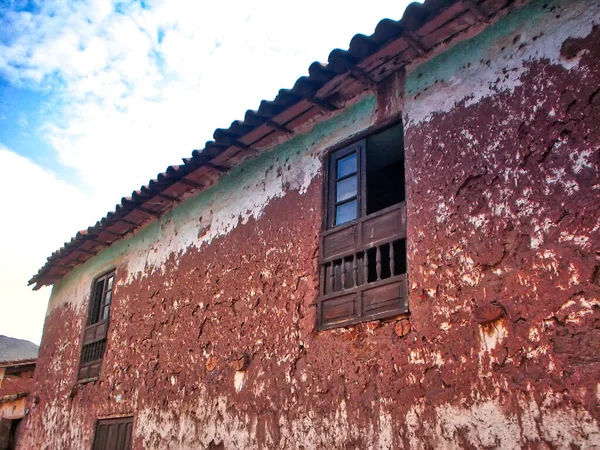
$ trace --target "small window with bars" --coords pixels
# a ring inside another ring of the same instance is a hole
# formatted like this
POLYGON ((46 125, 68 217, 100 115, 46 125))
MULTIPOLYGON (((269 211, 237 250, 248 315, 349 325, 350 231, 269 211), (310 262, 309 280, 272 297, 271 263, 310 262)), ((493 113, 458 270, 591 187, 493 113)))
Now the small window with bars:
POLYGON ((94 280, 93 284, 88 315, 83 340, 78 375, 78 380, 81 382, 89 381, 98 378, 106 346, 109 318, 115 279, 115 271, 113 270, 94 280))
POLYGON ((326 186, 326 210, 325 229, 320 235, 320 292, 317 317, 319 329, 325 329, 394 316, 408 312, 407 291, 405 176, 404 165, 403 127, 399 124, 356 143, 331 153, 328 162, 328 178, 326 186))

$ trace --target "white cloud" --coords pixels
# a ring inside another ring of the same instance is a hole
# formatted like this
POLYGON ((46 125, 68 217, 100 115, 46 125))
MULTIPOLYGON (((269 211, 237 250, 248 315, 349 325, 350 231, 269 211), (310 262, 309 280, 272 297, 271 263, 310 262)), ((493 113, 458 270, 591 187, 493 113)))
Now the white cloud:
POLYGON ((223 3, 187 1, 152 2, 146 10, 139 1, 124 5, 99 0, 73 3, 58 1, 43 2, 40 14, 12 13, 11 44, 0 46, 0 70, 14 82, 37 88, 52 88, 57 107, 47 119, 49 136, 63 164, 80 171, 82 178, 92 189, 106 191, 106 172, 112 173, 115 180, 108 188, 113 200, 128 193, 157 173, 211 139, 212 131, 242 117, 246 109, 257 107, 261 98, 273 98, 279 88, 290 87, 314 59, 324 60, 334 46, 347 46, 352 35, 359 31, 370 33, 379 19, 390 13, 399 18, 405 4, 389 1, 371 2, 368 9, 360 2, 339 4, 335 2, 307 1, 299 3, 233 1, 223 3))
MULTIPOLYGON (((51 104, 39 132, 56 150, 59 162, 79 175, 78 187, 65 187, 56 176, 44 191, 55 188, 63 192, 52 201, 70 218, 57 222, 57 231, 66 239, 77 231, 71 221, 81 228, 94 223, 124 197, 171 164, 178 164, 196 148, 202 148, 217 127, 227 127, 234 119, 242 119, 246 110, 257 108, 262 98, 272 99, 280 88, 290 88, 298 77, 306 73, 310 62, 325 59, 334 47, 346 48, 352 36, 359 32, 371 34, 379 20, 387 16, 400 18, 408 1, 372 0, 366 8, 364 1, 330 2, 307 0, 302 2, 258 1, 201 2, 192 0, 177 0, 122 3, 100 0, 73 2, 49 0, 40 3, 39 13, 5 11, 5 27, 0 33, 0 73, 14 85, 48 92, 51 104), (95 214, 83 224, 71 209, 72 199, 83 194, 95 214)), ((33 233, 26 238, 29 245, 47 254, 60 246, 49 237, 33 233)), ((16 212, 37 201, 33 191, 19 196, 24 201, 14 205, 16 212)), ((21 161, 25 176, 41 169, 21 161)), ((33 211, 30 220, 41 220, 41 213, 33 211)), ((28 267, 30 276, 38 267, 28 267)), ((1 231, 6 236, 4 224, 1 231)))
POLYGON ((49 255, 71 237, 77 230, 86 228, 96 213, 94 206, 88 203, 86 195, 77 187, 60 180, 54 175, 44 170, 29 160, 0 145, 0 167, 2 171, 0 178, 0 192, 3 192, 0 249, 0 303, 1 307, 0 322, 0 334, 23 337, 38 343, 41 335, 44 314, 49 293, 48 288, 35 292, 26 287, 27 281, 43 264, 49 255))

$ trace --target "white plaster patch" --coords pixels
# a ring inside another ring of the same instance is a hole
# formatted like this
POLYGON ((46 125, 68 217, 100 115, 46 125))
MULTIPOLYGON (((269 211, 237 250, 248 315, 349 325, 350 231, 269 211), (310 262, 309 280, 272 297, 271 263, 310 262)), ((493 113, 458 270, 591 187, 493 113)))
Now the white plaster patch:
MULTIPOLYGON (((331 146, 348 137, 350 130, 345 127, 340 127, 334 131, 318 138, 307 148, 298 146, 299 154, 291 157, 289 161, 276 161, 276 154, 272 156, 271 166, 263 172, 252 176, 240 177, 241 182, 234 180, 229 188, 215 188, 200 195, 206 196, 206 203, 190 214, 203 220, 185 220, 176 224, 176 220, 158 220, 162 231, 155 236, 152 241, 127 254, 128 276, 124 283, 129 283, 139 276, 157 270, 164 271, 164 263, 173 255, 181 255, 193 248, 197 249, 217 238, 226 235, 238 226, 260 218, 265 208, 272 200, 280 198, 290 191, 296 191, 302 194, 306 193, 315 176, 320 172, 322 164, 320 159, 324 151, 331 146)), ((370 126, 375 117, 370 115, 357 117, 352 123, 351 133, 356 133, 370 126)), ((173 210, 174 215, 185 204, 173 210)))
POLYGON ((462 281, 466 284, 473 287, 477 285, 477 279, 470 274, 464 274, 462 277, 462 281))
MULTIPOLYGON (((405 108, 406 128, 431 120, 433 114, 447 112, 453 109, 458 102, 465 101, 466 106, 475 104, 483 99, 504 92, 512 92, 522 84, 521 76, 528 68, 524 61, 536 61, 547 59, 553 64, 559 64, 568 70, 577 70, 580 59, 565 60, 560 53, 562 42, 569 37, 580 38, 587 36, 598 19, 597 8, 592 8, 587 1, 569 2, 569 7, 562 9, 560 19, 550 21, 546 20, 538 20, 525 24, 513 33, 521 36, 520 42, 526 42, 525 46, 515 45, 503 50, 496 47, 486 49, 484 53, 473 55, 473 61, 486 61, 486 64, 475 64, 458 69, 451 78, 431 86, 415 100, 413 96, 407 97, 405 108), (503 51, 510 52, 512 58, 507 58, 503 51)), ((419 70, 417 66, 410 68, 411 73, 419 70)))
POLYGON ((95 276, 109 270, 106 266, 96 268, 96 272, 91 273, 86 271, 79 270, 82 268, 74 268, 78 271, 77 276, 71 277, 67 283, 63 284, 62 280, 58 283, 54 285, 49 301, 46 313, 47 318, 56 308, 69 304, 73 306, 78 316, 85 315, 89 301, 91 287, 95 276))
POLYGON ((600 300, 596 298, 587 298, 583 296, 577 296, 577 297, 566 302, 556 311, 552 313, 544 319, 544 324, 547 329, 551 328, 554 324, 553 317, 560 316, 564 316, 564 312, 568 312, 565 318, 565 322, 572 323, 580 323, 583 317, 593 313, 594 308, 600 307, 600 300))
POLYGON ((74 403, 67 409, 65 406, 66 399, 56 397, 51 399, 48 405, 43 409, 36 411, 35 405, 30 414, 30 419, 35 418, 37 414, 43 414, 43 418, 37 418, 42 425, 41 429, 45 435, 45 440, 44 444, 47 448, 58 449, 68 448, 77 449, 84 449, 88 448, 91 441, 91 435, 94 429, 87 427, 75 427, 69 426, 75 421, 85 417, 85 409, 81 407, 79 403, 74 403))
POLYGON ((497 448, 499 442, 502 448, 513 449, 519 448, 519 426, 516 417, 511 417, 504 414, 501 405, 493 401, 487 401, 476 405, 467 410, 458 406, 443 406, 436 409, 438 421, 436 428, 442 441, 453 437, 458 430, 465 430, 468 441, 479 448, 497 448))
POLYGON ((485 356, 488 355, 490 363, 496 362, 495 358, 491 355, 492 351, 502 344, 508 335, 508 331, 501 320, 485 327, 481 326, 479 328, 480 341, 479 358, 481 370, 484 371, 485 361, 486 360, 485 356))
POLYGON ((546 218, 542 224, 536 223, 534 226, 534 231, 530 239, 530 249, 538 249, 544 241, 544 237, 548 230, 555 225, 549 218, 546 218))
MULTIPOLYGON (((520 412, 511 412, 508 407, 502 404, 500 399, 484 399, 470 406, 465 406, 458 403, 451 405, 447 404, 432 408, 423 400, 416 402, 406 415, 406 425, 411 447, 415 449, 427 448, 456 449, 459 435, 473 448, 492 448, 502 450, 510 450, 527 447, 536 442, 551 442, 555 448, 568 450, 573 445, 582 448, 597 448, 595 443, 600 442, 600 427, 588 412, 578 407, 573 408, 563 404, 546 404, 538 405, 534 399, 516 393, 512 396, 519 406, 520 412), (424 415, 429 410, 433 410, 435 419, 430 419, 431 414, 424 415)), ((548 399, 552 398, 553 393, 547 392, 548 399)))
POLYGON ((425 359, 423 358, 422 353, 421 351, 417 349, 418 350, 411 350, 409 356, 409 363, 412 364, 423 364, 425 363, 425 359))
POLYGON ((591 159, 592 152, 589 148, 580 152, 575 151, 570 154, 570 158, 572 162, 572 168, 573 172, 577 174, 581 172, 582 170, 591 168, 593 167, 591 159))
POLYGON ((393 438, 394 434, 393 427, 392 417, 381 409, 379 417, 379 429, 378 444, 378 448, 382 450, 389 449, 393 449, 393 438))
POLYGON ((531 348, 525 353, 528 359, 532 360, 536 360, 538 359, 540 355, 546 355, 548 351, 549 347, 548 345, 540 345, 542 346, 537 346, 533 348, 531 348))
POLYGON ((430 356, 431 362, 433 364, 439 367, 443 366, 445 363, 443 358, 440 352, 432 352, 430 356))
POLYGON ((540 338, 539 331, 537 327, 532 327, 529 331, 529 339, 533 342, 539 342, 540 338))
POLYGON ((236 371, 235 375, 234 376, 234 385, 236 392, 240 392, 243 389, 245 381, 245 371, 236 371))
POLYGON ((532 266, 537 269, 542 269, 558 277, 558 261, 554 252, 554 251, 548 249, 541 253, 536 255, 540 262, 535 261, 532 266))
POLYGON ((552 174, 546 176, 545 180, 548 185, 559 184, 562 186, 567 195, 572 195, 579 190, 579 184, 574 180, 568 179, 565 168, 553 168, 551 171, 552 174))
POLYGON ((569 266, 570 277, 569 278, 569 285, 572 286, 578 285, 580 282, 579 272, 578 271, 575 267, 573 263, 570 263, 569 266))
POLYGON ((561 243, 567 242, 571 242, 580 247, 585 248, 589 246, 589 236, 581 235, 576 235, 568 233, 569 232, 561 231, 558 241, 561 243))
POLYGON ((480 227, 486 226, 489 221, 486 217, 486 215, 484 214, 479 214, 477 215, 468 217, 469 222, 477 228, 482 228, 480 227))
POLYGON ((442 223, 446 221, 450 216, 450 209, 444 202, 440 202, 437 206, 437 210, 436 221, 438 223, 442 223))

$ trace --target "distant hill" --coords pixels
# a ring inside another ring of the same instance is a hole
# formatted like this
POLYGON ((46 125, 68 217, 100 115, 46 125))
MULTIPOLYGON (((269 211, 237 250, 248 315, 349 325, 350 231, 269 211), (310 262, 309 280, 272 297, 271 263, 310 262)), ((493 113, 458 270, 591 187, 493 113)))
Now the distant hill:
POLYGON ((0 335, 0 362, 11 361, 34 359, 38 357, 39 346, 29 341, 9 337, 0 335))

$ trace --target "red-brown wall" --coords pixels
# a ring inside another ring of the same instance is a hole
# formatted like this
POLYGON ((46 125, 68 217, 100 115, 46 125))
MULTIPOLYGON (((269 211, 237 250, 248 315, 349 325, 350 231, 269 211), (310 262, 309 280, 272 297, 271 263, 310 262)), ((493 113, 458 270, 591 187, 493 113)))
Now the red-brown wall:
POLYGON ((404 109, 407 187, 410 333, 400 338, 393 320, 322 332, 315 331, 315 301, 318 285, 317 260, 323 191, 320 160, 328 147, 372 125, 378 116, 376 99, 369 95, 291 145, 266 155, 224 183, 212 200, 179 210, 72 273, 54 288, 37 365, 35 394, 41 398, 27 419, 24 448, 90 448, 96 418, 134 415, 134 448, 570 448, 591 448, 599 442, 600 316, 599 205, 600 183, 600 35, 598 6, 585 1, 534 3, 433 60, 408 68, 404 109), (89 289, 94 276, 115 264, 117 282, 112 309, 108 347, 99 381, 77 386, 76 370, 89 289), (504 311, 502 318, 482 326, 475 319, 491 301, 504 311), (247 371, 235 373, 231 360, 244 351, 251 356, 247 371))

